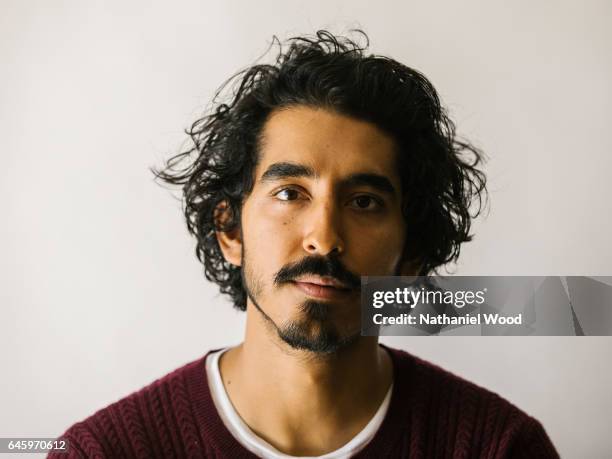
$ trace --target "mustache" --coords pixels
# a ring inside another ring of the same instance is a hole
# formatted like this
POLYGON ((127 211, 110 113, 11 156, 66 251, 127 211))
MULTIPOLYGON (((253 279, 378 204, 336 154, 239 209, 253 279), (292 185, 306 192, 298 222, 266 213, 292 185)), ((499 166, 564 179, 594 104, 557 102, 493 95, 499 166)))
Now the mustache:
POLYGON ((361 277, 353 273, 343 266, 337 258, 310 256, 290 265, 285 266, 278 272, 274 278, 274 284, 278 286, 291 281, 298 277, 306 274, 310 274, 329 277, 346 285, 352 289, 357 289, 361 287, 361 277))

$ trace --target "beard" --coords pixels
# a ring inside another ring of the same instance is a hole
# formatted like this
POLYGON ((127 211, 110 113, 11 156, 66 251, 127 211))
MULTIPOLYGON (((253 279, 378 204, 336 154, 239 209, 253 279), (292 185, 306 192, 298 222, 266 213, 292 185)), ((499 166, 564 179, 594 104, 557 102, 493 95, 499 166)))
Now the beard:
MULTIPOLYGON (((285 321, 279 325, 267 314, 261 306, 259 300, 263 291, 264 282, 249 267, 248 258, 245 254, 246 250, 243 245, 241 274, 242 282, 248 297, 259 312, 271 326, 279 338, 293 349, 306 351, 321 355, 332 354, 355 343, 360 338, 360 329, 356 333, 341 334, 332 318, 332 305, 314 300, 306 300, 297 306, 299 318, 285 321)), ((302 274, 312 274, 335 277, 354 288, 360 287, 360 279, 345 268, 336 260, 322 257, 308 257, 296 264, 285 267, 278 272, 274 279, 274 285, 281 285, 302 274)))
POLYGON ((281 327, 276 327, 277 334, 282 340, 294 349, 304 350, 319 354, 330 354, 335 353, 355 342, 360 337, 360 332, 343 336, 339 333, 337 328, 329 316, 329 311, 330 305, 310 300, 307 300, 299 306, 302 318, 301 320, 294 320, 285 322, 281 327))

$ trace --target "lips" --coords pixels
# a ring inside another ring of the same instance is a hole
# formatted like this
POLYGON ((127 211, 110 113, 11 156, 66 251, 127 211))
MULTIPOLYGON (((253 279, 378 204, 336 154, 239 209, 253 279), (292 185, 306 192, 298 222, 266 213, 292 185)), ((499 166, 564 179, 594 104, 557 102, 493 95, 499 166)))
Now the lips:
POLYGON ((316 279, 311 279, 302 278, 291 282, 306 295, 322 299, 340 299, 345 298, 351 294, 353 290, 334 280, 325 280, 320 278, 316 279), (323 284, 324 281, 327 285, 323 284))
POLYGON ((329 287, 333 287, 339 289, 344 289, 349 291, 350 287, 343 283, 331 277, 325 277, 314 275, 305 275, 294 280, 297 282, 313 284, 321 286, 329 287))

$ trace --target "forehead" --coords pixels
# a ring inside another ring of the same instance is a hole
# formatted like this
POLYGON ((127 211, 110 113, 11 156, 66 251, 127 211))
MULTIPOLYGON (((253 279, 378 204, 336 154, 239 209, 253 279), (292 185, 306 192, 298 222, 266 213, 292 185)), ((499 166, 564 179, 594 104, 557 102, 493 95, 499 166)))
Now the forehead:
POLYGON ((372 123, 360 120, 325 109, 302 106, 294 106, 273 112, 264 125, 261 139, 258 176, 271 164, 282 162, 290 162, 310 166, 319 175, 347 175, 357 172, 376 172, 398 181, 396 163, 396 145, 392 137, 372 123))

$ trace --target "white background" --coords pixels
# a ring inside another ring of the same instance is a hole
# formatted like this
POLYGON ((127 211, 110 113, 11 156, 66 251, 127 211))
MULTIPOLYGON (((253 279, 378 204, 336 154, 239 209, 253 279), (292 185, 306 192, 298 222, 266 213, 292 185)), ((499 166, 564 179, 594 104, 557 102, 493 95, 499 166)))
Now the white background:
MULTIPOLYGON (((475 225, 476 240, 464 246, 456 275, 612 275, 610 196, 612 37, 610 2, 489 1, 435 2, 343 1, 75 2, 0 1, 0 186, 2 210, 0 229, 0 386, 0 436, 56 436, 73 423, 213 348, 240 342, 244 320, 204 277, 185 229, 179 201, 153 182, 149 169, 178 151, 186 137, 183 132, 202 112, 217 86, 234 72, 250 64, 265 51, 274 33, 282 38, 326 28, 338 33, 360 26, 370 35, 373 52, 389 55, 425 73, 439 90, 462 134, 484 149, 490 158, 487 168, 492 198, 490 216, 475 225)), ((610 457, 612 413, 612 337, 470 338, 384 338, 384 342, 410 351, 497 392, 540 420, 564 458, 610 457)))

